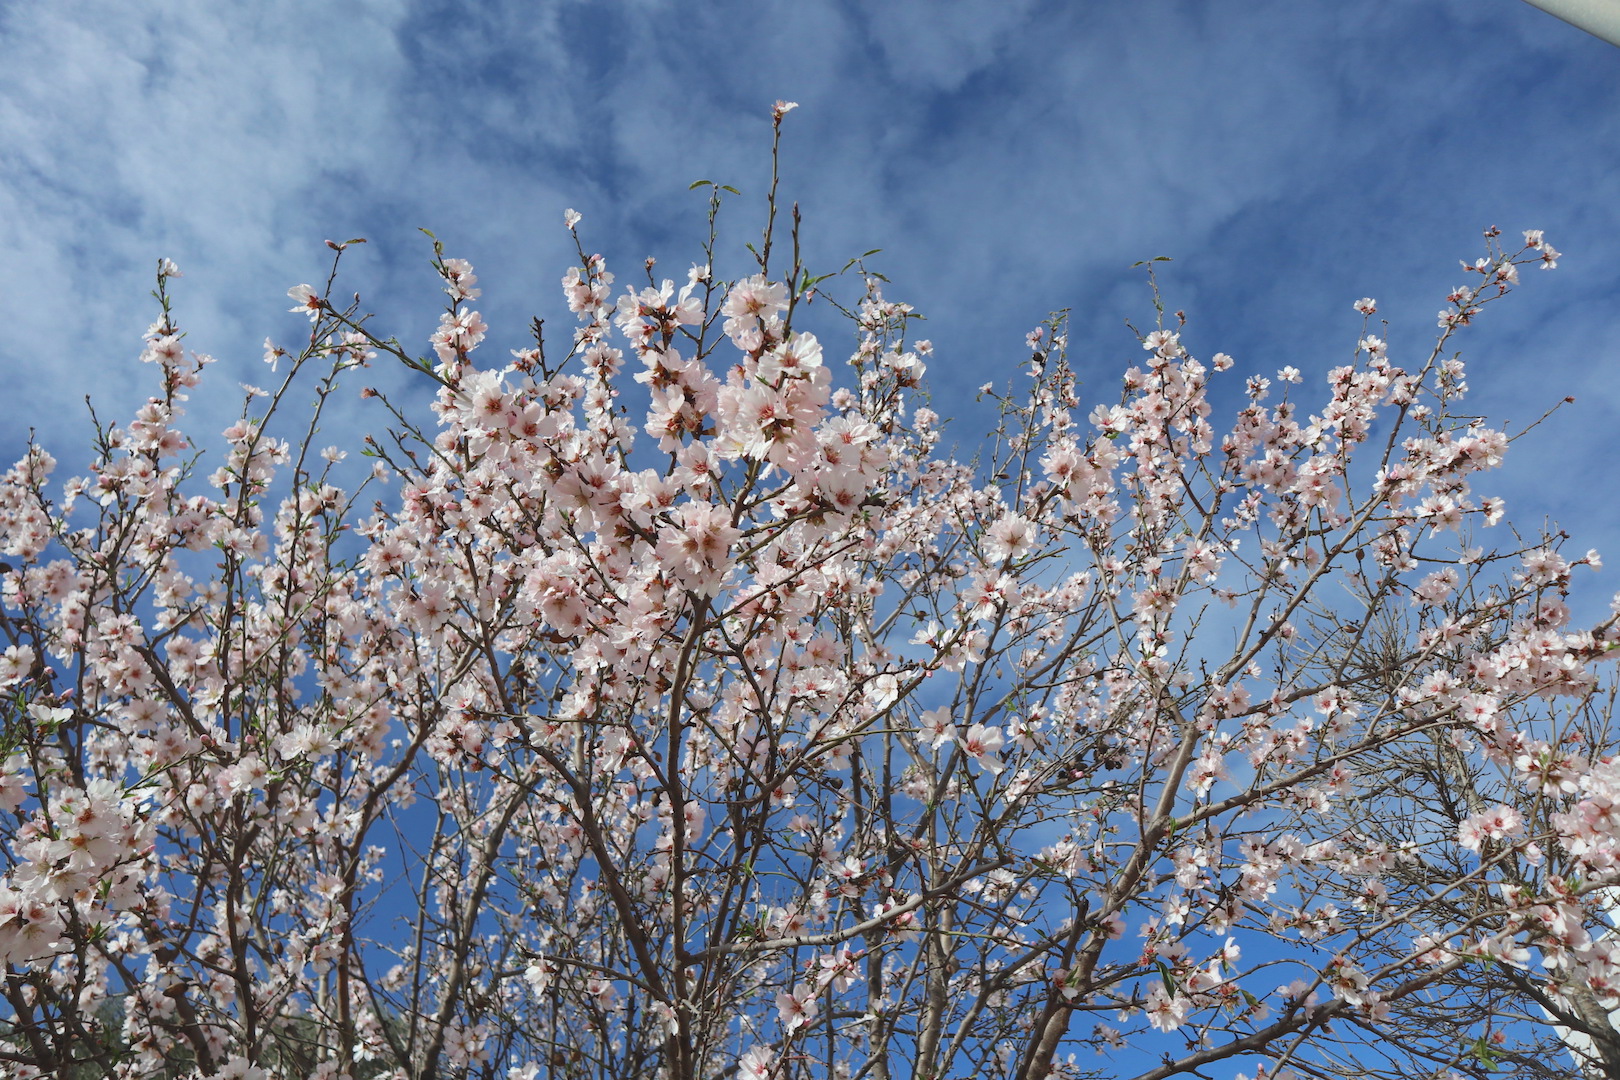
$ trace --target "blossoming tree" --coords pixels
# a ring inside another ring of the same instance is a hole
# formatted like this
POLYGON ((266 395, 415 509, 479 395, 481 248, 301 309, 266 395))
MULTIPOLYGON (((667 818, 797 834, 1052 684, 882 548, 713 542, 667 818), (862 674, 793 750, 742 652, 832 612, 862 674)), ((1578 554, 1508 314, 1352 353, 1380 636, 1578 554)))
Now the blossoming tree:
POLYGON ((618 290, 603 258, 584 251, 562 284, 577 325, 566 350, 534 344, 487 363, 473 269, 434 246, 450 304, 421 359, 324 287, 292 290, 310 331, 301 349, 269 349, 285 380, 226 430, 223 458, 202 457, 177 420, 208 359, 183 350, 164 263, 145 353, 159 389, 128 424, 100 427, 90 473, 60 483, 36 446, 0 480, 4 748, 0 748, 0 957, 6 965, 0 1059, 8 1076, 200 1077, 853 1078, 1466 1074, 1497 1061, 1559 1073, 1537 1000, 1570 1020, 1605 1015, 1620 995, 1617 947, 1600 932, 1616 870, 1620 768, 1607 751, 1614 621, 1577 628, 1565 595, 1597 561, 1506 530, 1501 502, 1473 490, 1512 440, 1460 407, 1467 389, 1454 335, 1555 251, 1537 234, 1489 250, 1447 302, 1432 353, 1392 357, 1364 299, 1356 354, 1313 393, 1294 370, 1238 383, 1230 357, 1192 358, 1163 310, 1119 388, 1084 402, 1059 316, 1033 331, 1017 387, 991 390, 1002 420, 971 463, 950 458, 920 386, 930 348, 875 275, 857 279, 849 368, 837 372, 808 318, 835 303, 776 233, 775 183, 751 272, 721 281, 713 239, 685 282, 618 290), (404 364, 434 392, 433 423, 380 395, 394 434, 352 445, 373 467, 344 490, 344 447, 319 450, 318 428, 335 391, 381 358, 404 364), (290 396, 314 388, 314 409, 280 435, 290 396), (1466 989, 1488 978, 1505 989, 1484 1005, 1466 989))

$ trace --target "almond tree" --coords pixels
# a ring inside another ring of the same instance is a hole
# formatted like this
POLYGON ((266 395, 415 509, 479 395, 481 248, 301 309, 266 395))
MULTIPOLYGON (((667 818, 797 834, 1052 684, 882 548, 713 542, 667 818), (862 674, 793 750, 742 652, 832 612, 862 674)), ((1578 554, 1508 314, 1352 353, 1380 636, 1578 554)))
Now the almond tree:
POLYGON ((1452 337, 1556 252, 1534 231, 1513 251, 1491 229, 1472 284, 1451 294, 1428 356, 1392 358, 1364 299, 1355 354, 1311 394, 1293 369, 1233 386, 1231 357, 1192 358, 1163 308, 1117 393, 1083 402, 1061 314, 1031 332, 1016 386, 986 388, 1002 419, 971 462, 950 457, 920 384, 931 348, 875 273, 813 276, 779 240, 774 179, 749 273, 721 279, 714 230, 724 189, 709 185, 710 241, 686 280, 618 291, 605 260, 582 247, 562 286, 577 325, 565 350, 534 344, 489 363, 473 268, 433 248, 450 304, 421 359, 337 295, 335 280, 291 290, 310 331, 301 349, 268 348, 280 388, 251 395, 214 469, 176 425, 208 359, 183 349, 164 262, 145 350, 160 390, 129 424, 100 427, 89 475, 57 483, 50 454, 35 446, 0 482, 5 711, 0 949, 10 1012, 0 1056, 11 1076, 865 1078, 1469 1073, 1535 1043, 1548 1028, 1476 1007, 1428 1022, 1478 972, 1500 973, 1564 1012, 1616 1004, 1614 947, 1599 935, 1616 847, 1617 768, 1603 744, 1566 734, 1605 709, 1615 621, 1578 630, 1563 596, 1596 560, 1506 530, 1502 503, 1472 489, 1512 440, 1461 406, 1468 386, 1452 337), (331 395, 384 357, 433 390, 433 422, 367 388, 392 417, 392 436, 350 444, 373 468, 343 489, 345 447, 319 448, 331 395), (1479 776, 1480 803, 1394 833, 1377 824, 1417 790, 1390 787, 1402 756, 1427 754, 1479 776), (848 373, 836 375, 811 322, 832 306, 854 325, 848 373), (1416 626, 1396 647, 1373 649, 1384 620, 1414 610, 1416 626))

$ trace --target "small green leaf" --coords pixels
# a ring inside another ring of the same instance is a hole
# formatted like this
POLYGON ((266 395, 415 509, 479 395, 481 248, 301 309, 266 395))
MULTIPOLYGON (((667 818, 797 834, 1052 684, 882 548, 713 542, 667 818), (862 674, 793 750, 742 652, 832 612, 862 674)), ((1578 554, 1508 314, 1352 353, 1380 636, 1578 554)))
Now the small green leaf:
POLYGON ((705 186, 712 186, 713 182, 705 179, 701 179, 693 182, 689 187, 689 191, 705 186))

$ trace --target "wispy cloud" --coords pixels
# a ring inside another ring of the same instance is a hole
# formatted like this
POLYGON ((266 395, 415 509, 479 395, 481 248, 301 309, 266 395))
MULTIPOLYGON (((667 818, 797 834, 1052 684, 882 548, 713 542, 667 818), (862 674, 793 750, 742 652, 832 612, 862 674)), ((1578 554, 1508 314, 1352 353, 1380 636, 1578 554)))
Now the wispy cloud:
POLYGON ((73 425, 87 388, 120 416, 144 395, 133 341, 153 315, 145 295, 156 258, 171 255, 188 271, 180 296, 192 346, 223 357, 218 393, 196 403, 204 417, 223 415, 236 379, 258 379, 259 340, 301 332, 280 299, 288 286, 321 273, 325 239, 367 235, 353 277, 388 325, 419 341, 434 317, 421 225, 479 265, 491 326, 515 345, 530 313, 557 314, 556 281, 570 254, 558 217, 566 205, 585 211, 587 236, 628 273, 647 254, 683 270, 703 224, 689 181, 707 176, 745 190, 724 228, 733 244, 757 228, 771 100, 797 99, 784 152, 786 195, 804 206, 808 254, 824 267, 876 245, 898 292, 928 312, 941 411, 971 415, 970 390, 1048 308, 1073 307, 1076 347, 1099 394, 1134 348, 1121 323, 1150 311, 1134 259, 1172 254, 1163 282, 1199 350, 1225 349, 1245 363, 1319 370, 1342 357, 1356 330, 1349 300, 1377 294, 1399 347, 1419 349, 1481 226, 1540 227, 1569 254, 1562 269, 1486 320, 1477 338, 1474 386, 1488 406, 1527 421, 1545 396, 1578 395, 1557 433, 1527 440, 1503 481, 1517 501, 1576 517, 1594 535, 1620 536, 1620 516, 1606 506, 1558 505, 1544 474, 1602 460, 1620 405, 1610 322, 1620 263, 1620 53, 1514 0, 1365 0, 1350 4, 1168 0, 1109 6, 1014 0, 765 3, 412 3, 143 6, 104 2, 10 6, 0 16, 0 297, 7 325, 0 365, 31 403, 0 440, 11 451, 25 422, 73 425))

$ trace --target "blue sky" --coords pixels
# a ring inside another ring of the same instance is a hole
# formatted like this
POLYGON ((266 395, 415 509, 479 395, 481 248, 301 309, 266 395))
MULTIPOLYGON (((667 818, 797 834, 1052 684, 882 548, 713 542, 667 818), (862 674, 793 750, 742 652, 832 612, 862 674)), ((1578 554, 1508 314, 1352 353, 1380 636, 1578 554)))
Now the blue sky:
POLYGON ((0 340, 0 362, 18 397, 0 432, 8 460, 32 424, 68 467, 83 468, 84 393, 122 420, 145 398, 148 372, 135 362, 155 259, 171 256, 188 275, 175 289, 190 346, 221 358, 188 423, 208 437, 237 409, 238 381, 264 382, 262 339, 296 342, 304 323, 286 312, 285 289, 323 272, 326 240, 366 235, 345 280, 401 339, 423 349, 438 306, 422 225, 478 267, 495 356, 520 343, 531 314, 570 326, 556 283, 572 257, 560 214, 579 208, 584 238, 629 280, 649 254, 676 278, 697 255, 703 207, 689 182, 708 177, 742 189, 722 228, 734 251, 758 229, 772 100, 798 100, 784 143, 784 195, 803 204, 811 265, 828 269, 873 246, 897 296, 928 314, 935 402, 965 449, 985 424, 971 390, 1017 363, 1023 333, 1054 308, 1074 309, 1073 352, 1099 398, 1139 353, 1123 322, 1152 318, 1137 259, 1170 254, 1160 279, 1196 354, 1225 351, 1261 374, 1291 363, 1314 375, 1347 357, 1360 324, 1350 302, 1377 296, 1398 358, 1415 359, 1484 227, 1541 228, 1565 256, 1556 274, 1538 274, 1464 339, 1480 411, 1521 424, 1567 393, 1577 404, 1520 446, 1495 485, 1521 523, 1561 519, 1582 549, 1620 537, 1620 513, 1606 497, 1611 437, 1620 428, 1615 301, 1620 295, 1620 51, 1515 0, 1145 0, 1069 3, 1018 0, 490 2, 81 3, 0 5, 0 270, 0 303, 13 332, 0 340))

